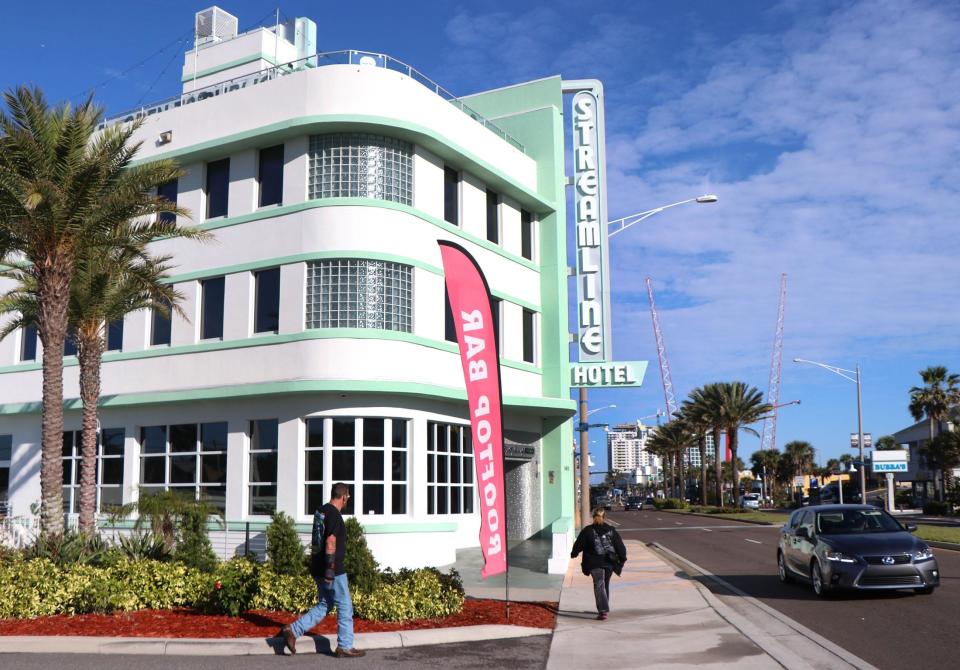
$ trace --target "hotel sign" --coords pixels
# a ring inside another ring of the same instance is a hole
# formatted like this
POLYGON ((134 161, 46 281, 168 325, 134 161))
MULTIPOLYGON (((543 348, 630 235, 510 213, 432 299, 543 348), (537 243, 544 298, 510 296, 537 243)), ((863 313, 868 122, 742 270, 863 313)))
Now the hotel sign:
POLYGON ((607 262, 608 248, 605 160, 602 91, 598 84, 595 88, 580 90, 573 96, 573 149, 575 204, 575 226, 577 285, 578 361, 583 362, 599 362, 612 360, 610 294, 607 262))
POLYGON ((579 363, 570 363, 570 386, 575 387, 602 387, 606 388, 629 387, 637 387, 641 386, 647 366, 647 361, 625 361, 621 362, 579 363))

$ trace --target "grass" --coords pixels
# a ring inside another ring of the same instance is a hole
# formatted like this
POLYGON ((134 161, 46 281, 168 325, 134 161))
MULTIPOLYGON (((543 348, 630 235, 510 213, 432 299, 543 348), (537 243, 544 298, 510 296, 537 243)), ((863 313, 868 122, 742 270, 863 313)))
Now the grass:
POLYGON ((919 525, 915 535, 924 540, 960 544, 960 528, 956 527, 949 527, 925 525, 919 525))
MULTIPOLYGON (((714 518, 726 519, 744 521, 756 521, 765 522, 774 525, 781 525, 789 518, 788 514, 750 510, 742 513, 727 513, 709 514, 709 517, 714 518)), ((688 514, 692 511, 697 510, 661 510, 665 512, 683 513, 688 514)))

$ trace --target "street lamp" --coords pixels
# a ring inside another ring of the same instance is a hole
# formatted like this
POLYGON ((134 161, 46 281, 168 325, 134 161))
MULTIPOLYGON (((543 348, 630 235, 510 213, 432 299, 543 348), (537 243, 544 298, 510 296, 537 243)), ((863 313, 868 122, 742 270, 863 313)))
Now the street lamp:
POLYGON ((805 363, 814 365, 823 368, 840 376, 847 380, 855 383, 857 388, 857 406, 858 440, 860 467, 861 504, 866 504, 866 484, 864 460, 864 439, 862 427, 862 406, 861 373, 859 364, 857 364, 855 370, 851 370, 809 360, 798 358, 793 358, 794 363, 805 363))
POLYGON ((718 196, 711 194, 706 194, 697 197, 684 200, 666 205, 608 222, 608 237, 611 237, 638 223, 648 218, 669 208, 693 202, 701 204, 714 203, 718 201, 718 196), (611 230, 614 225, 619 227, 611 230))
MULTIPOLYGON (((718 197, 712 193, 703 195, 662 206, 615 220, 607 222, 608 237, 618 234, 627 228, 669 208, 693 202, 700 204, 714 203, 718 201, 718 197), (616 226, 620 226, 612 230, 616 226)), ((580 430, 580 439, 581 463, 580 474, 581 482, 585 481, 589 483, 589 469, 586 463, 589 449, 588 440, 588 432, 580 430)), ((590 425, 587 422, 588 410, 588 395, 586 387, 580 387, 578 395, 580 416, 580 426, 590 425)), ((590 517, 590 505, 589 496, 581 494, 580 508, 581 518, 584 524, 590 517)))

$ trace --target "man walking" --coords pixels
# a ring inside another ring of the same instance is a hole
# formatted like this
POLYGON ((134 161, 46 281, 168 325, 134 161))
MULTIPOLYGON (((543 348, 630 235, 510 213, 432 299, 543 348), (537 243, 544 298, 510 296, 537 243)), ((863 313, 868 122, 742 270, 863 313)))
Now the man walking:
POLYGON ((364 651, 354 648, 353 610, 344 563, 346 544, 346 530, 341 513, 350 497, 348 485, 336 482, 331 489, 331 500, 315 511, 312 539, 311 573, 317 583, 318 593, 318 604, 293 623, 282 627, 280 634, 292 655, 296 653, 296 640, 316 625, 335 604, 338 622, 336 657, 360 657, 365 655, 364 651))

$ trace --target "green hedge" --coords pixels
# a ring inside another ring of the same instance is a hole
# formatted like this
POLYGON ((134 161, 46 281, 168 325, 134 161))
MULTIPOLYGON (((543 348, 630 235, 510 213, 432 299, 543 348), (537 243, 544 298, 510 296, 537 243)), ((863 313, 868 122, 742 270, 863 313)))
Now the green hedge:
POLYGON ((656 499, 654 504, 657 509, 664 509, 668 510, 675 509, 688 509, 688 503, 682 499, 672 498, 668 498, 666 499, 656 499))
MULTIPOLYGON (((317 596, 316 585, 310 576, 278 575, 267 565, 242 558, 220 563, 210 573, 176 563, 122 560, 104 567, 81 564, 59 567, 47 558, 26 560, 16 557, 0 564, 0 618, 22 618, 58 614, 106 613, 144 609, 169 609, 175 607, 192 607, 208 612, 235 615, 249 609, 301 612, 315 604, 317 596)), ((443 575, 432 568, 383 573, 380 588, 372 592, 365 592, 352 585, 351 590, 356 615, 369 620, 392 621, 446 616, 461 611, 464 595, 458 574, 443 575)))

